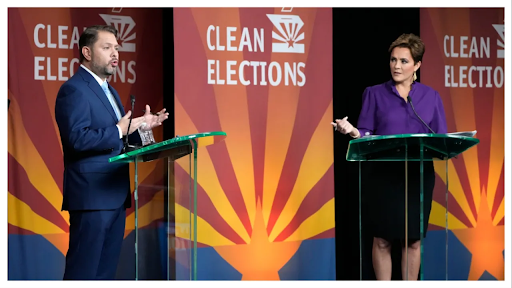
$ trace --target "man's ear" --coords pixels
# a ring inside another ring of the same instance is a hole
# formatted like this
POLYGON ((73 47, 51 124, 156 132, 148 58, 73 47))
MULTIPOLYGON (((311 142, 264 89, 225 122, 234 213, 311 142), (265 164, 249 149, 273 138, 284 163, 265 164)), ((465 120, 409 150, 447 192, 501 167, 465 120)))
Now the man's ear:
POLYGON ((91 61, 92 57, 92 52, 90 48, 88 46, 84 46, 83 48, 82 46, 82 53, 84 57, 87 61, 91 61))

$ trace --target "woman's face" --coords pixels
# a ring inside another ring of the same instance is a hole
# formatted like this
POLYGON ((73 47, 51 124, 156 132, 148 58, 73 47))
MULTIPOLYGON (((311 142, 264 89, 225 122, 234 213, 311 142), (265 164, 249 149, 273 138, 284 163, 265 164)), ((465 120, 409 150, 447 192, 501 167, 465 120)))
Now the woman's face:
POLYGON ((408 81, 412 82, 412 78, 414 73, 420 67, 421 61, 415 64, 411 54, 409 48, 400 47, 396 47, 391 51, 390 63, 390 67, 391 73, 393 80, 397 83, 403 83, 408 81))

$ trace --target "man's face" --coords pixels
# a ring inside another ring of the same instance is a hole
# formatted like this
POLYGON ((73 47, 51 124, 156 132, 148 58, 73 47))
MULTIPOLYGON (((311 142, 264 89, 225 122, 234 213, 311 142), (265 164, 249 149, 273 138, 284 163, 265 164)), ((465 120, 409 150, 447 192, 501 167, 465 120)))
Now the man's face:
POLYGON ((91 50, 91 69, 101 78, 106 78, 112 75, 115 71, 118 65, 119 57, 119 53, 118 51, 119 45, 116 38, 112 33, 104 31, 98 31, 98 38, 96 42, 93 46, 91 50))

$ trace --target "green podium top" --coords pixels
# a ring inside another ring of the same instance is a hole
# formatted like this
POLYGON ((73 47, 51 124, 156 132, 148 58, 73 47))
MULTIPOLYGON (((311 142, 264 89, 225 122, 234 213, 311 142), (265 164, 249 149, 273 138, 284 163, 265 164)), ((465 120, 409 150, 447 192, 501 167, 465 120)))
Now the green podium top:
POLYGON ((172 154, 160 153, 162 152, 172 150, 181 147, 188 148, 175 152, 174 158, 178 158, 191 152, 191 149, 187 149, 192 147, 194 140, 197 144, 196 148, 211 145, 223 141, 226 137, 226 133, 221 131, 217 131, 213 132, 208 132, 200 133, 177 137, 153 144, 113 157, 109 159, 109 163, 116 162, 128 163, 136 161, 142 162, 149 161, 164 157, 168 157, 172 154), (147 156, 145 157, 138 157, 140 156, 147 156))
POLYGON ((399 135, 368 136, 357 139, 350 140, 346 156, 346 161, 417 161, 421 160, 421 149, 423 149, 423 160, 427 161, 451 159, 480 142, 477 138, 462 136, 454 134, 397 134, 399 135))

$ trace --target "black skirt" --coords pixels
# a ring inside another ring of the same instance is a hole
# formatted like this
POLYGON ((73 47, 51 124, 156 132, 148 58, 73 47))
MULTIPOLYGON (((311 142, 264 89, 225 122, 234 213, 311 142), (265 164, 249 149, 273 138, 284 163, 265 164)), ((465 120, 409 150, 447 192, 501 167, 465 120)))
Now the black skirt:
MULTIPOLYGON (((378 237, 390 241, 406 239, 405 218, 406 209, 405 206, 405 162, 399 161, 376 161, 374 162, 365 162, 368 166, 367 173, 363 174, 362 183, 362 198, 365 203, 362 208, 362 213, 366 214, 364 218, 369 219, 369 231, 373 237, 378 237)), ((407 185, 408 187, 407 200, 408 225, 407 238, 411 241, 420 239, 420 161, 411 161, 407 163, 408 169, 407 185)), ((423 237, 426 237, 432 204, 432 197, 435 184, 435 171, 432 161, 423 161, 423 237)))

